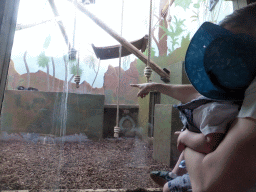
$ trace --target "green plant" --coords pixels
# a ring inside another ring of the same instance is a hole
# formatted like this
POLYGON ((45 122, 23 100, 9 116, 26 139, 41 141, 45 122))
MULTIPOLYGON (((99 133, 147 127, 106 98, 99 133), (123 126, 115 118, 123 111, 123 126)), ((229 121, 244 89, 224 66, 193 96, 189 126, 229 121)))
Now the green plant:
POLYGON ((192 0, 175 0, 175 6, 179 6, 182 7, 186 12, 186 8, 187 10, 192 2, 192 0))
POLYGON ((50 35, 47 37, 46 38, 43 45, 43 50, 39 55, 37 59, 38 66, 43 68, 47 68, 47 90, 49 91, 49 65, 50 58, 47 55, 46 57, 45 51, 49 46, 51 41, 51 37, 50 35))
POLYGON ((174 21, 173 25, 170 25, 168 30, 165 26, 160 26, 165 32, 165 34, 160 38, 162 38, 166 35, 170 37, 171 39, 171 49, 169 49, 169 52, 172 53, 175 49, 175 45, 176 45, 180 44, 178 42, 179 38, 178 38, 182 33, 182 32, 186 31, 183 28, 185 19, 183 20, 179 19, 178 20, 176 16, 174 16, 174 21))
POLYGON ((90 55, 86 57, 84 61, 85 61, 85 64, 89 66, 90 69, 94 69, 93 70, 95 73, 95 77, 91 86, 93 87, 93 86, 95 82, 99 71, 100 65, 100 60, 99 60, 92 55, 90 55))
POLYGON ((77 75, 81 76, 83 72, 83 71, 79 66, 79 65, 78 61, 74 60, 72 61, 70 61, 70 65, 71 63, 70 68, 70 72, 72 75, 72 76, 69 81, 70 83, 76 74, 77 75))

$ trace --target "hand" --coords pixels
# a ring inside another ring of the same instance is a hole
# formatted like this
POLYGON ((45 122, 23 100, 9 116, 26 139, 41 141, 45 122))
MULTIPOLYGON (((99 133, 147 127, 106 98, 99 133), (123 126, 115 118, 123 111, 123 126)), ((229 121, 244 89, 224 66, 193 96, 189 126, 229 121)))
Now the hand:
POLYGON ((137 95, 139 97, 143 98, 147 95, 148 95, 149 92, 153 90, 153 86, 151 86, 155 84, 153 83, 145 83, 143 84, 130 84, 130 86, 135 87, 140 89, 140 90, 137 95))
POLYGON ((178 135, 177 143, 177 147, 179 151, 183 151, 186 147, 186 146, 183 141, 185 140, 183 139, 185 139, 187 134, 187 130, 183 131, 178 131, 173 134, 178 135))

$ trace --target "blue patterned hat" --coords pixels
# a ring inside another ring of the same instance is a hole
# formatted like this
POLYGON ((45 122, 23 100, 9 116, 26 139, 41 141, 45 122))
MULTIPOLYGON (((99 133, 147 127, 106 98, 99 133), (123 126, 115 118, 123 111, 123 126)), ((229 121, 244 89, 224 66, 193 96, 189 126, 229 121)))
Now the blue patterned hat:
POLYGON ((245 34, 235 34, 219 26, 208 22, 204 22, 192 38, 185 57, 185 69, 188 77, 191 83, 199 93, 209 98, 220 100, 243 100, 245 91, 255 77, 256 75, 256 40, 245 34))

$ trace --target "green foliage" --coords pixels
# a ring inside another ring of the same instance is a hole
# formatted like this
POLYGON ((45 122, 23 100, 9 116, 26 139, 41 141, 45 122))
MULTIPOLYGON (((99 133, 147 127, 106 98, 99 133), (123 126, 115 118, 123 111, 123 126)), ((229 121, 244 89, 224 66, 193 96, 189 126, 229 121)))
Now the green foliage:
POLYGON ((45 54, 45 52, 41 52, 38 57, 37 60, 37 64, 38 62, 39 67, 43 67, 44 68, 48 65, 50 60, 49 57, 48 58, 45 54))
POLYGON ((46 49, 49 47, 51 40, 51 35, 48 36, 48 38, 47 36, 43 45, 43 48, 46 49))
POLYGON ((194 21, 198 21, 199 19, 199 13, 198 13, 194 11, 192 12, 195 14, 190 17, 193 19, 192 22, 194 21))
MULTIPOLYGON (((155 50, 155 48, 153 47, 151 47, 151 57, 154 57, 156 53, 155 50)), ((148 48, 147 48, 144 53, 144 55, 148 56, 148 48)))
POLYGON ((201 4, 197 3, 193 5, 193 7, 198 9, 199 7, 200 9, 200 5, 201 4))
POLYGON ((86 57, 84 61, 85 61, 85 64, 89 66, 90 69, 94 69, 95 70, 97 63, 97 59, 92 55, 90 55, 86 57))
POLYGON ((165 33, 161 38, 161 39, 166 35, 170 37, 171 38, 171 42, 172 46, 170 50, 169 48, 170 53, 174 51, 175 44, 176 45, 178 45, 178 42, 179 38, 178 38, 182 33, 182 32, 186 31, 183 28, 185 19, 183 20, 179 19, 178 20, 176 16, 174 16, 174 21, 173 25, 170 25, 169 29, 166 28, 164 24, 162 25, 164 26, 160 26, 163 30, 165 33))
POLYGON ((188 9, 189 7, 192 2, 192 0, 175 0, 175 6, 179 6, 182 7, 186 12, 187 7, 188 9))
POLYGON ((183 35, 181 42, 181 46, 182 48, 186 48, 186 50, 190 42, 190 34, 189 32, 185 38, 183 35))
POLYGON ((50 58, 49 57, 45 55, 45 48, 46 50, 49 46, 51 41, 51 37, 49 34, 48 38, 47 36, 43 45, 43 50, 39 55, 37 59, 37 62, 39 66, 40 67, 44 68, 48 66, 50 61, 50 58))
POLYGON ((83 70, 79 67, 77 71, 78 63, 72 63, 70 67, 70 73, 73 75, 77 75, 81 76, 83 72, 83 70), (78 75, 77 73, 78 71, 78 75))
POLYGON ((137 68, 139 75, 139 76, 143 76, 144 75, 144 71, 145 65, 139 58, 137 61, 136 69, 137 68))

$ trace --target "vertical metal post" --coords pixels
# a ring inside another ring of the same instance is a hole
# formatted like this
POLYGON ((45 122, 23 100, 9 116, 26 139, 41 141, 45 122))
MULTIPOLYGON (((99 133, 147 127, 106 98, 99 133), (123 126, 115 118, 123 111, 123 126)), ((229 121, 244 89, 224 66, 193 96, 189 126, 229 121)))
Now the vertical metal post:
POLYGON ((1 103, 0 110, 2 109, 2 105, 7 78, 8 71, 9 67, 11 53, 15 31, 16 26, 18 9, 20 0, 1 0, 0 3, 0 55, 0 99, 1 103))

